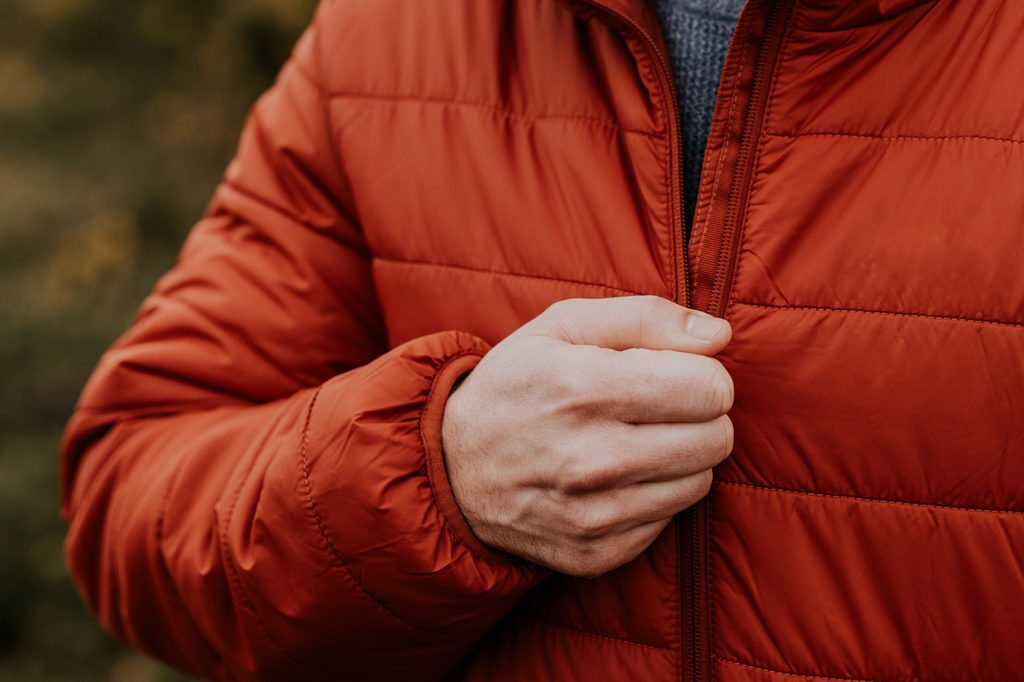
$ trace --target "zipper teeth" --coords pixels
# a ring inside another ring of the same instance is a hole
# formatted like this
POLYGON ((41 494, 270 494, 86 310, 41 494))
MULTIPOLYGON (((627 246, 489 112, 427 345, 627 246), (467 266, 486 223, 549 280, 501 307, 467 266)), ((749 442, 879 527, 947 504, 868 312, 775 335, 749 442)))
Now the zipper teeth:
MULTIPOLYGON (((675 137, 673 148, 673 156, 670 160, 670 169, 673 178, 681 178, 683 157, 680 113, 671 65, 659 49, 657 42, 643 27, 631 21, 629 17, 610 7, 600 0, 590 0, 592 4, 600 8, 609 15, 615 17, 622 26, 640 36, 646 44, 646 51, 655 57, 659 67, 657 71, 661 82, 661 90, 668 93, 668 103, 674 122, 667 122, 669 135, 675 137)), ((674 262, 676 284, 675 301, 684 306, 690 305, 691 271, 685 237, 685 201, 681 179, 679 189, 674 198, 678 201, 678 210, 670 217, 673 229, 675 257, 674 262), (676 230, 676 222, 680 223, 676 230)))
MULTIPOLYGON (((625 16, 597 0, 592 1, 623 25, 642 37, 649 53, 656 58, 662 91, 668 94, 668 107, 671 111, 673 120, 667 122, 670 136, 675 135, 675 144, 669 145, 675 155, 670 161, 670 174, 680 182, 674 197, 678 202, 678 210, 672 220, 675 253, 676 303, 690 307, 693 284, 686 237, 684 188, 682 183, 683 143, 681 132, 681 114, 671 68, 652 36, 640 26, 636 25, 625 16)), ((702 552, 701 533, 704 516, 699 508, 707 502, 702 500, 689 511, 676 519, 677 548, 683 547, 683 523, 688 522, 691 530, 689 541, 691 564, 685 578, 681 573, 679 586, 682 590, 684 581, 690 595, 690 611, 689 628, 684 624, 683 638, 689 633, 689 658, 681 651, 680 666, 680 680, 685 680, 689 671, 694 680, 710 679, 709 672, 704 665, 708 656, 704 649, 703 626, 707 615, 705 607, 702 611, 698 584, 701 570, 692 559, 702 552)))
MULTIPOLYGON (((668 93, 668 106, 672 113, 672 121, 667 123, 670 136, 675 132, 674 157, 670 165, 673 178, 681 178, 683 171, 683 142, 681 132, 681 115, 671 65, 657 47, 657 42, 641 26, 636 31, 644 37, 650 53, 655 55, 659 64, 663 90, 668 93)), ((690 272, 687 248, 685 217, 685 198, 683 185, 680 179, 679 190, 676 197, 678 201, 678 226, 673 219, 672 224, 674 234, 676 261, 682 267, 682 277, 676 276, 677 286, 676 298, 678 303, 685 306, 689 304, 690 272)))
MULTIPOLYGON (((751 83, 741 114, 743 118, 735 156, 722 156, 721 176, 729 179, 730 187, 724 214, 710 211, 703 226, 702 243, 718 244, 710 279, 701 277, 702 264, 697 263, 691 290, 695 307, 719 317, 724 316, 735 268, 739 236, 737 221, 751 183, 751 164, 754 153, 754 143, 762 127, 767 91, 766 77, 774 65, 771 55, 777 52, 776 43, 781 40, 780 21, 793 0, 776 0, 769 7, 754 60, 735 75, 736 83, 751 83)), ((692 676, 698 682, 712 679, 710 640, 711 626, 709 572, 708 521, 709 503, 706 497, 691 508, 689 545, 692 557, 690 574, 691 616, 692 676)), ((731 123, 727 119, 725 131, 728 136, 731 123)))
POLYGON ((705 310, 719 318, 725 314, 728 300, 726 293, 730 289, 736 261, 739 235, 738 225, 729 234, 728 227, 736 222, 750 186, 750 167, 754 152, 753 142, 760 130, 763 122, 766 81, 763 76, 769 65, 770 48, 774 43, 783 8, 791 4, 785 0, 773 2, 767 18, 756 58, 738 78, 751 80, 752 87, 747 99, 737 156, 733 159, 726 159, 726 172, 733 177, 738 173, 740 182, 729 195, 721 232, 717 237, 722 247, 718 253, 705 310), (751 116, 753 106, 758 108, 758 116, 751 116), (725 236, 730 236, 726 243, 725 236))
MULTIPOLYGON (((709 281, 692 274, 683 234, 685 229, 685 202, 682 186, 675 198, 678 202, 679 229, 674 229, 676 257, 677 301, 720 316, 724 314, 722 303, 733 276, 737 234, 728 234, 728 227, 736 220, 751 179, 746 177, 752 154, 751 141, 760 129, 761 120, 751 116, 752 106, 763 107, 764 87, 763 78, 757 78, 768 66, 769 48, 773 43, 782 8, 790 6, 791 0, 772 1, 755 60, 736 76, 738 82, 751 82, 753 87, 747 95, 736 157, 722 157, 722 176, 733 179, 721 223, 709 211, 701 239, 720 246, 709 281), (741 172, 739 186, 735 186, 737 171, 741 172)), ((691 656, 682 660, 682 679, 689 671, 695 681, 711 679, 711 655, 707 633, 710 627, 707 589, 707 529, 708 501, 705 497, 677 520, 677 541, 679 548, 688 543, 690 550, 690 570, 681 577, 690 594, 690 622, 688 629, 691 656), (689 543, 683 541, 683 517, 690 523, 689 543)), ((590 0, 627 29, 640 36, 646 44, 646 51, 657 59, 661 91, 670 94, 669 106, 674 114, 674 121, 669 123, 669 133, 676 137, 670 167, 674 179, 682 176, 682 147, 680 113, 670 65, 649 33, 626 16, 598 0, 590 0)))
MULTIPOLYGON (((692 566, 691 608, 693 621, 693 677, 694 681, 711 680, 711 675, 705 664, 710 665, 709 641, 705 634, 708 627, 710 604, 705 595, 699 594, 702 584, 708 589, 706 567, 694 559, 692 566), (698 604, 706 604, 703 609, 698 608, 698 604)), ((707 549, 706 538, 707 500, 705 496, 693 508, 693 519, 691 525, 691 548, 692 556, 707 560, 707 549)))

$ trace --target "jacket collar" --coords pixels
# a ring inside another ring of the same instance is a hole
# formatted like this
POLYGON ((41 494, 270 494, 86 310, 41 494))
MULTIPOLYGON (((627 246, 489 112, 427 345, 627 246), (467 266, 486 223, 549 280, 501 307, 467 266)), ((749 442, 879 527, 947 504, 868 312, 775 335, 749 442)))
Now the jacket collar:
POLYGON ((609 16, 648 33, 653 36, 660 35, 659 23, 652 4, 647 0, 563 0, 568 7, 575 13, 583 17, 593 16, 595 13, 609 16))
MULTIPOLYGON (((816 29, 821 29, 824 25, 832 29, 849 28, 877 23, 920 6, 930 4, 936 0, 801 0, 800 5, 816 29)), ((633 26, 641 28, 652 35, 658 35, 658 20, 650 0, 564 0, 578 14, 591 14, 596 10, 603 11, 626 21, 633 26)), ((748 0, 748 4, 757 2, 768 3, 778 0, 748 0)))

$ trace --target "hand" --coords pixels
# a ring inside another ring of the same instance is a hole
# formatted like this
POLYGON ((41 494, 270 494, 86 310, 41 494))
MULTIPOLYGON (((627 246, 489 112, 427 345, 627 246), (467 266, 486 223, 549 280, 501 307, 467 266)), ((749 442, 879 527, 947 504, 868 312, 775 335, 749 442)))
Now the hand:
POLYGON ((485 544, 570 575, 594 577, 624 564, 644 550, 677 513, 703 498, 711 488, 712 468, 731 453, 734 432, 726 413, 732 406, 733 384, 726 370, 712 356, 723 349, 732 335, 728 323, 655 296, 560 301, 496 345, 450 396, 443 417, 442 434, 446 466, 455 498, 474 533, 485 544))

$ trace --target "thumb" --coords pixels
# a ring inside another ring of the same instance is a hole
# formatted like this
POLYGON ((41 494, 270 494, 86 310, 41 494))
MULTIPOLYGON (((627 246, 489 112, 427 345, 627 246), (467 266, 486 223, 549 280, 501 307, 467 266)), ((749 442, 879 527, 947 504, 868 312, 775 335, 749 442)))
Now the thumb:
POLYGON ((731 337, 731 327, 727 321, 679 305, 657 296, 632 296, 600 299, 569 299, 554 304, 527 325, 533 333, 553 337, 572 344, 597 346, 617 350, 636 348, 655 350, 668 350, 712 356, 724 349, 731 337))

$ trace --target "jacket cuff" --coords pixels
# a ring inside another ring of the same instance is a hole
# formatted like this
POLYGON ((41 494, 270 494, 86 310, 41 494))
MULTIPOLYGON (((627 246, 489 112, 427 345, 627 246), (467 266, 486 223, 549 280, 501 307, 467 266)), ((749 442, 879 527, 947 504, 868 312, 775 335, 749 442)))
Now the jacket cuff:
POLYGON ((482 353, 467 351, 446 359, 436 373, 421 414, 420 429, 425 455, 427 475, 435 502, 444 517, 446 530, 452 535, 455 542, 464 546, 477 558, 490 563, 507 565, 513 562, 512 557, 491 548, 483 543, 476 537, 456 501, 449 480, 444 460, 442 437, 443 416, 447 400, 459 380, 476 367, 482 357, 482 353))

